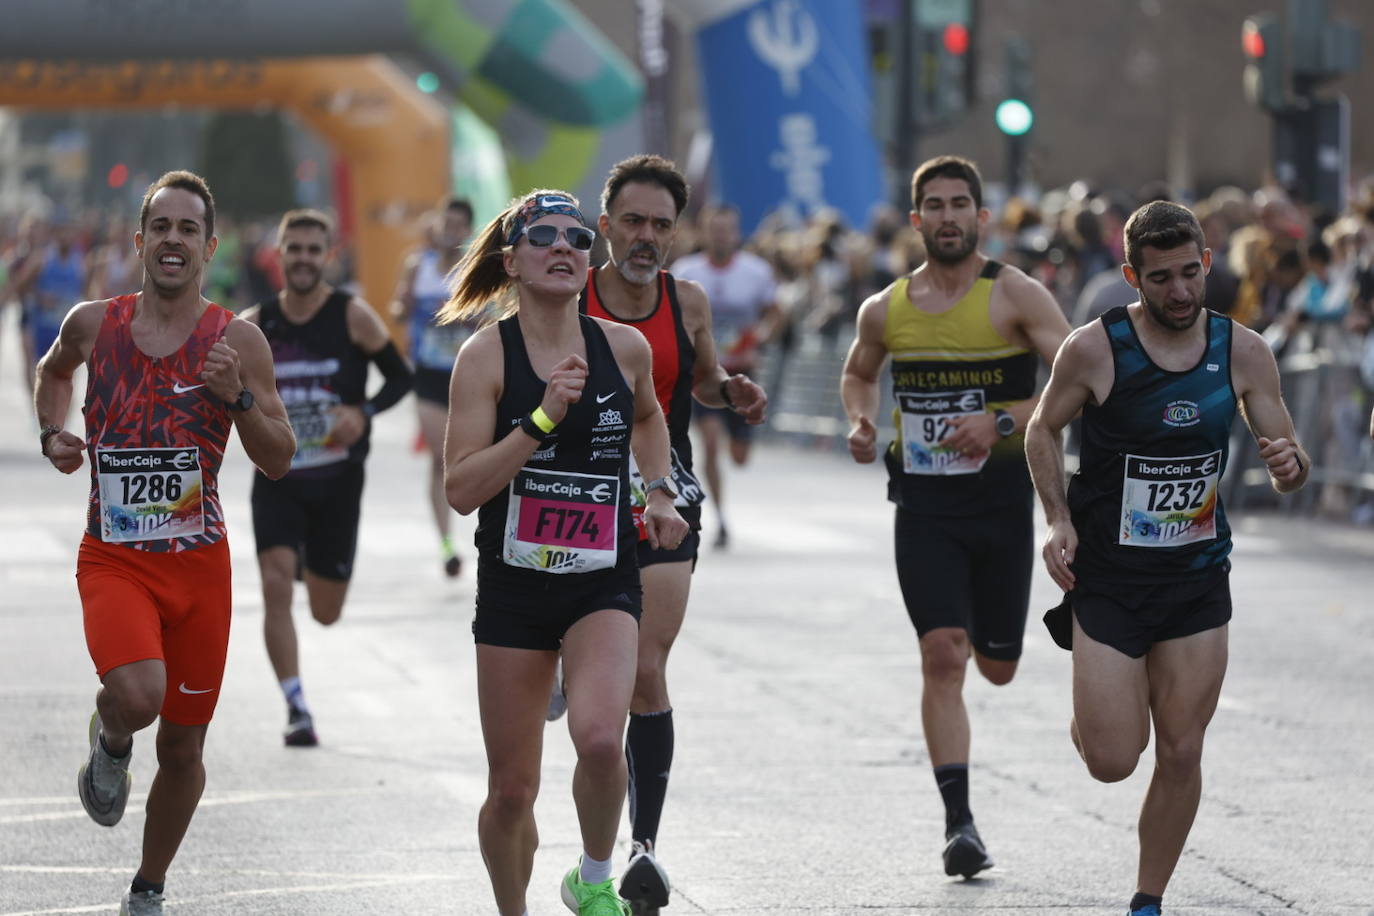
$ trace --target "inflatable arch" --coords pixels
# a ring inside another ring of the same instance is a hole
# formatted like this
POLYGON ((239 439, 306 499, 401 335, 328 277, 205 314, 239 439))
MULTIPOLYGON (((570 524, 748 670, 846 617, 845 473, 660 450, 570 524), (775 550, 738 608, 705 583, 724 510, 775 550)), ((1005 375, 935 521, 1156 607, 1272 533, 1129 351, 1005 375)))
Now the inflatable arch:
POLYGON ((133 0, 93 4, 86 0, 47 0, 6 9, 6 27, 0 31, 0 105, 25 108, 142 107, 177 104, 219 107, 276 106, 290 111, 334 145, 350 167, 359 278, 368 301, 380 309, 391 295, 405 251, 413 244, 414 219, 448 190, 448 113, 433 97, 422 94, 385 53, 408 55, 441 75, 462 102, 496 130, 504 142, 512 186, 518 190, 539 184, 595 193, 609 164, 638 147, 638 116, 644 89, 636 68, 564 0, 200 0, 133 0))

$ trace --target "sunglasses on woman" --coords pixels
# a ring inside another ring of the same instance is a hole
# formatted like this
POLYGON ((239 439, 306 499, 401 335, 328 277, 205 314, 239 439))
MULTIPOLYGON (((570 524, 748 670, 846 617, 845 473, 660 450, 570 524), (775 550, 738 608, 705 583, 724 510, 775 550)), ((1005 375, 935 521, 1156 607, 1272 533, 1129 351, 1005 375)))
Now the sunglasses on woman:
POLYGON ((584 226, 571 226, 563 228, 550 224, 537 224, 526 227, 523 232, 531 246, 539 248, 552 247, 561 233, 572 248, 581 251, 589 251, 592 247, 596 234, 584 226))

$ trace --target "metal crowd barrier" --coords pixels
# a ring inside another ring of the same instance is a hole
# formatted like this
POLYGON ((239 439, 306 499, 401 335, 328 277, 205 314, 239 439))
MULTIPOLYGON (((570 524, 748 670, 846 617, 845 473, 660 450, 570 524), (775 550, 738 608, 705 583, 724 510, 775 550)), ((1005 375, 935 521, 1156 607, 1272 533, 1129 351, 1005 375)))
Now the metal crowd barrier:
MULTIPOLYGON (((1281 499, 1274 492, 1246 424, 1238 418, 1223 493, 1228 510, 1268 509, 1297 514, 1347 514, 1363 504, 1374 522, 1374 445, 1368 437, 1370 401, 1359 377, 1359 346, 1327 336, 1332 344, 1286 356, 1279 361, 1282 389, 1300 439, 1313 461, 1307 485, 1301 492, 1281 499)), ((804 336, 790 352, 771 347, 763 355, 758 376, 770 394, 769 419, 762 433, 776 440, 807 447, 844 451, 848 425, 838 394, 843 363, 854 334, 850 328, 832 339, 804 336)), ((884 443, 891 435, 892 395, 884 370, 879 416, 873 418, 884 443)), ((1072 453, 1066 463, 1071 472, 1077 461, 1072 453)))

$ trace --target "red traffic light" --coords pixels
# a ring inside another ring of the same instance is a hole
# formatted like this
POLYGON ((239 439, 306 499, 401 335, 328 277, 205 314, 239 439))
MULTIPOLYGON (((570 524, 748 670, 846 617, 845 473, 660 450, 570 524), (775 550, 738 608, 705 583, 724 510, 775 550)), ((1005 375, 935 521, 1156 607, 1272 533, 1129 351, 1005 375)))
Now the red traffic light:
POLYGON ((1263 58, 1266 52, 1265 41, 1258 27, 1253 23, 1247 22, 1243 28, 1242 35, 1242 48, 1245 55, 1249 58, 1257 60, 1263 58))
POLYGON ((942 40, 945 48, 951 55, 962 56, 968 51, 970 39, 968 29, 963 23, 948 23, 943 30, 942 40))

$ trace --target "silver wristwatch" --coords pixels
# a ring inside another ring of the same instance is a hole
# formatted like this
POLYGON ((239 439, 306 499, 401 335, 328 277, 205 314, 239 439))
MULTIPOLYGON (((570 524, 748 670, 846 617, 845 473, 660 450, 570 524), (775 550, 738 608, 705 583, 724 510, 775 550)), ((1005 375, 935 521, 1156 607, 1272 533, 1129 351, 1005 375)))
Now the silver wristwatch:
POLYGON ((678 497, 678 493, 670 477, 665 476, 647 482, 645 486, 646 499, 648 494, 656 490, 663 490, 669 498, 674 500, 678 497))

